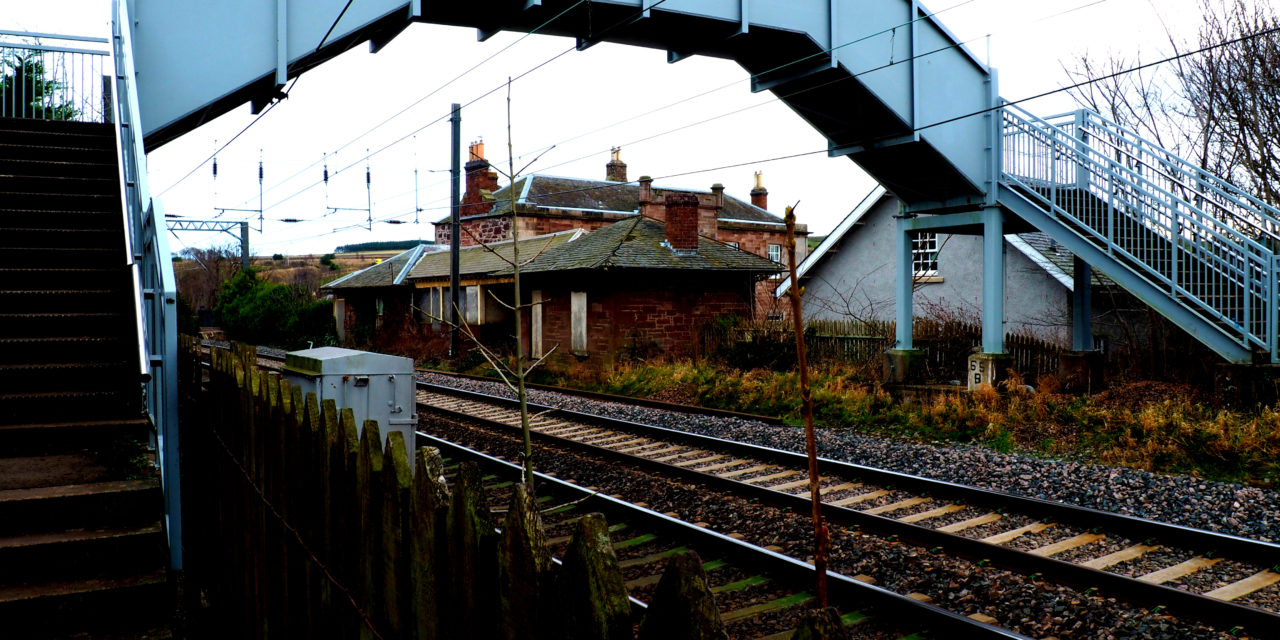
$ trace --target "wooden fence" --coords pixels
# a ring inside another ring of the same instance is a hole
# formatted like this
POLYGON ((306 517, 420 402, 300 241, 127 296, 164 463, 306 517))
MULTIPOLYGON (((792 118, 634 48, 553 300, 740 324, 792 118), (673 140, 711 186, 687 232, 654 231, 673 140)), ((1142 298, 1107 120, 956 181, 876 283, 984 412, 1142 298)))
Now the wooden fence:
MULTIPOLYGON (((806 351, 812 363, 839 362, 876 367, 881 365, 884 352, 895 344, 895 323, 889 321, 827 320, 806 321, 805 330, 806 351)), ((916 318, 913 330, 914 347, 925 351, 929 378, 937 380, 964 380, 969 355, 981 345, 981 324, 957 321, 940 322, 928 319, 916 318)), ((1006 351, 1012 358, 1011 368, 1030 380, 1042 374, 1057 374, 1058 358, 1064 348, 1051 342, 1030 335, 1010 333, 1005 336, 1006 351)), ((714 328, 704 335, 704 343, 712 353, 729 344, 769 340, 789 343, 795 340, 790 323, 772 322, 725 328, 714 328)))
MULTIPOLYGON (((632 639, 634 619, 604 518, 596 513, 579 519, 562 565, 552 563, 534 496, 518 484, 500 531, 495 527, 478 469, 468 462, 457 466, 451 487, 444 481, 449 471, 434 448, 415 450, 412 473, 403 436, 392 431, 383 443, 377 421, 367 421, 358 431, 351 411, 302 392, 277 375, 256 369, 256 349, 242 345, 213 350, 205 383, 196 340, 184 337, 181 367, 185 535, 188 589, 197 589, 209 606, 204 615, 218 636, 240 638, 347 638, 488 640, 502 638, 632 639)), ((670 559, 659 593, 640 622, 640 638, 710 637, 723 627, 718 617, 683 616, 711 597, 695 554, 670 559)))

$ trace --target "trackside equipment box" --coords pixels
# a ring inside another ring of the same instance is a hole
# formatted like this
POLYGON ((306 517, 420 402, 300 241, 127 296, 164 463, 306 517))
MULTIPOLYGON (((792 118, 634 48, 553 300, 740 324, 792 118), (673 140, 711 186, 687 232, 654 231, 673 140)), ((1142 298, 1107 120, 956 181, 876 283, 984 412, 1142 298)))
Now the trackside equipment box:
POLYGON ((335 347, 322 347, 287 353, 283 373, 289 382, 300 387, 303 393, 315 392, 319 401, 333 399, 339 408, 348 407, 352 409, 358 431, 362 431, 365 419, 377 420, 382 431, 384 447, 390 431, 400 431, 404 437, 411 470, 413 466, 414 433, 417 423, 415 398, 416 384, 412 359, 408 358, 335 347))

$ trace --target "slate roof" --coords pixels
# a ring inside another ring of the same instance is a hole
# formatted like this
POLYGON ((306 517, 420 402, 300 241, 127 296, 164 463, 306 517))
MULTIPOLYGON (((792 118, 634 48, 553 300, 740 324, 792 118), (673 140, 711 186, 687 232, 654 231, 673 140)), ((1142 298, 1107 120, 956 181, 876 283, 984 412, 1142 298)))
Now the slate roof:
MULTIPOLYGON (((1070 279, 1074 269, 1074 255, 1043 232, 1022 233, 1016 236, 1039 255, 1062 271, 1070 279)), ((1097 269, 1092 270, 1092 284, 1096 287, 1107 287, 1118 286, 1115 282, 1097 269)), ((1034 255, 1028 257, 1034 259, 1034 255)))
MULTIPOLYGON (((639 185, 634 182, 625 183, 534 174, 522 178, 514 183, 517 205, 526 204, 540 207, 633 214, 639 211, 639 185)), ((725 203, 720 215, 721 220, 742 220, 752 222, 783 224, 782 217, 726 194, 725 203)), ((496 215, 510 212, 510 196, 512 185, 501 188, 493 194, 493 209, 481 215, 496 215)), ((667 188, 654 185, 652 189, 655 201, 661 202, 667 193, 709 193, 709 191, 667 188)))
MULTIPOLYGON (((698 253, 690 255, 677 255, 666 242, 664 224, 648 218, 637 217, 609 225, 590 233, 575 241, 553 247, 522 268, 522 273, 531 273, 594 269, 704 270, 773 273, 781 270, 782 266, 756 255, 707 238, 699 238, 698 253)), ((511 273, 511 268, 507 266, 502 273, 511 273)))
POLYGON ((379 263, 358 271, 345 275, 321 287, 323 289, 344 289, 386 287, 400 284, 403 279, 401 275, 406 266, 413 260, 424 253, 425 249, 432 245, 420 245, 386 259, 379 263))
MULTIPOLYGON (((488 245, 491 251, 481 246, 463 247, 459 253, 459 271, 461 275, 480 275, 502 271, 511 272, 508 262, 513 253, 513 243, 509 240, 488 245)), ((407 277, 414 280, 446 278, 450 275, 450 251, 441 251, 424 255, 410 271, 407 277)), ((553 234, 523 238, 518 242, 522 261, 544 250, 564 244, 585 233, 580 230, 572 230, 553 234)))

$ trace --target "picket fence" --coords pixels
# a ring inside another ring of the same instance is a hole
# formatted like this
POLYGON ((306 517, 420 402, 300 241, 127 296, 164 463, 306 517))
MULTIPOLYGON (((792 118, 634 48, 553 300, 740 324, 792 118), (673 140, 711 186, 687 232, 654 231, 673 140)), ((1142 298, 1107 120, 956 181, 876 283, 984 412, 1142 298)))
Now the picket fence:
POLYGON ((593 514, 580 518, 562 564, 551 561, 535 498, 519 484, 500 530, 492 520, 479 470, 469 462, 450 469, 433 448, 417 448, 411 473, 402 435, 391 431, 384 446, 377 421, 367 421, 358 431, 351 411, 315 397, 256 367, 256 348, 244 345, 212 350, 208 369, 201 366, 198 341, 182 340, 183 448, 188 589, 197 589, 210 612, 204 616, 222 637, 249 638, 509 639, 513 638, 632 639, 637 625, 642 639, 670 636, 702 637, 722 622, 687 616, 691 603, 710 596, 695 553, 672 557, 664 575, 682 586, 671 599, 651 603, 642 620, 628 598, 603 515, 593 514))
MULTIPOLYGON (((890 321, 830 320, 809 320, 805 326, 805 341, 807 356, 814 363, 845 363, 864 366, 878 367, 882 364, 884 352, 895 344, 895 323, 890 321)), ((914 347, 925 351, 929 378, 937 380, 964 380, 969 355, 981 345, 981 324, 959 321, 941 321, 917 318, 914 324, 914 347)), ((1006 352, 1012 357, 1011 368, 1031 381, 1041 374, 1057 374, 1059 356, 1065 350, 1061 346, 1034 336, 1009 332, 1005 337, 1006 352)), ((783 322, 753 324, 718 330, 719 335, 705 335, 704 342, 714 348, 734 342, 738 343, 771 340, 787 343, 794 340, 791 325, 783 322)))

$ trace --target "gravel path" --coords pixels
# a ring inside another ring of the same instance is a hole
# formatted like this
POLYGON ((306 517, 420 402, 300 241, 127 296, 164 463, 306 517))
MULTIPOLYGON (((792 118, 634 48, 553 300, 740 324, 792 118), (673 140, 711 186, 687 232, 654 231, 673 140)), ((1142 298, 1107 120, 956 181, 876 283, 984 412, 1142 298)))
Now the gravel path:
MULTIPOLYGON (((1189 476, 1158 474, 1132 469, 995 452, 984 447, 963 444, 931 445, 830 430, 819 430, 818 449, 822 457, 1039 498, 1271 542, 1280 542, 1280 492, 1235 484, 1206 481, 1189 476)), ((530 390, 530 401, 538 403, 798 452, 804 452, 803 430, 795 427, 779 427, 741 419, 701 416, 578 398, 556 393, 530 390)), ((481 392, 513 396, 501 383, 459 379, 435 374, 419 373, 420 380, 481 392)))

